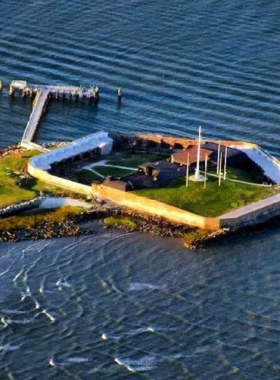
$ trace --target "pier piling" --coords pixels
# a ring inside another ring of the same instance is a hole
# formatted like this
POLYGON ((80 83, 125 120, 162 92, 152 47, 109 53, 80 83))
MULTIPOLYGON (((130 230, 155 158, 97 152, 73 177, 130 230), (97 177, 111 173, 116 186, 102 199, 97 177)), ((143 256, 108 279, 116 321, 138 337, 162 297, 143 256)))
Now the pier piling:
POLYGON ((122 96, 122 88, 118 88, 117 95, 118 97, 118 101, 121 102, 122 96))
MULTIPOLYGON (((59 99, 60 97, 64 100, 67 96, 70 99, 75 99, 76 101, 86 99, 90 101, 94 99, 94 102, 97 103, 99 99, 99 91, 98 87, 79 87, 75 86, 45 85, 46 86, 28 84, 27 81, 15 80, 10 83, 9 92, 11 98, 17 90, 23 97, 29 96, 31 97, 35 96, 33 103, 33 109, 22 138, 21 145, 26 148, 32 147, 34 148, 33 140, 43 114, 47 111, 47 106, 51 98, 59 99)), ((0 80, 0 90, 1 88, 1 82, 0 80)))
POLYGON ((11 86, 9 88, 9 96, 11 96, 11 98, 14 94, 15 89, 13 88, 15 87, 11 86))

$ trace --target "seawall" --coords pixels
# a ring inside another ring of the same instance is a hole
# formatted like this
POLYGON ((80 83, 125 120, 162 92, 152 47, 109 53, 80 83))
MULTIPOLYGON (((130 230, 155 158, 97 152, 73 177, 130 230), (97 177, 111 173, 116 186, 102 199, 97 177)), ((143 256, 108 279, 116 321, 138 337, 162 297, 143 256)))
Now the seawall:
POLYGON ((119 190, 100 184, 93 184, 92 189, 93 193, 95 196, 111 200, 117 204, 140 212, 145 213, 159 217, 162 217, 172 222, 180 224, 184 224, 197 227, 203 229, 212 230, 216 230, 220 228, 220 222, 218 218, 211 218, 205 217, 171 206, 167 204, 136 195, 132 193, 119 190))
POLYGON ((234 210, 219 217, 221 228, 240 228, 259 224, 264 223, 275 217, 280 216, 280 193, 270 197, 248 205, 239 209, 234 210))
POLYGON ((47 183, 56 187, 60 187, 66 190, 88 196, 92 196, 92 190, 91 186, 84 185, 73 181, 52 175, 45 171, 34 166, 29 162, 28 167, 28 173, 33 176, 47 183))

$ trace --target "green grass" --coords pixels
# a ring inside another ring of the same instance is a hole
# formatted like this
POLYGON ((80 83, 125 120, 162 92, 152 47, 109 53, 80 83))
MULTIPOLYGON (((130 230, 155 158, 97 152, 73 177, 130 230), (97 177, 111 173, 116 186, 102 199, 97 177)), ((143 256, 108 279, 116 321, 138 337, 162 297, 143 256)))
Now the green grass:
POLYGON ((31 150, 22 152, 22 158, 18 158, 14 155, 10 155, 0 160, 0 207, 4 207, 11 204, 23 201, 27 201, 38 196, 41 190, 44 194, 62 196, 73 196, 75 194, 57 187, 49 185, 35 178, 26 178, 22 175, 21 171, 26 168, 30 158, 41 153, 39 151, 31 150))
MULTIPOLYGON (((227 178, 231 179, 235 179, 247 182, 254 183, 259 183, 258 179, 255 173, 246 171, 239 169, 227 167, 227 178)), ((217 175, 216 174, 216 168, 212 168, 207 172, 213 174, 217 175)))
POLYGON ((23 179, 20 177, 22 168, 26 166, 29 159, 33 156, 38 154, 38 151, 27 151, 23 153, 22 158, 17 158, 12 155, 5 157, 0 161, 0 208, 13 203, 32 199, 35 195, 34 191, 25 186, 25 184, 22 185, 23 179))
POLYGON ((0 219, 0 231, 20 230, 28 228, 32 228, 36 227, 39 223, 44 222, 59 222, 64 221, 69 218, 69 215, 78 214, 84 211, 81 208, 69 206, 64 206, 58 209, 49 211, 46 210, 35 212, 31 214, 23 215, 24 214, 8 217, 9 218, 0 219))
POLYGON ((253 186, 229 181, 222 181, 221 186, 218 186, 217 179, 213 178, 209 178, 206 189, 203 188, 203 183, 190 182, 188 187, 185 186, 185 179, 181 179, 177 180, 167 187, 158 189, 146 189, 134 191, 135 194, 163 202, 194 213, 205 216, 214 217, 221 215, 232 210, 275 194, 275 190, 272 188, 253 186))
POLYGON ((117 168, 104 166, 97 166, 93 169, 105 177, 107 176, 111 176, 120 177, 124 176, 134 171, 130 170, 129 170, 117 168))
POLYGON ((75 172, 75 175, 78 181, 78 182, 89 185, 94 181, 102 181, 102 178, 90 170, 86 169, 82 169, 75 172))
POLYGON ((126 226, 131 228, 135 228, 137 227, 137 223, 128 217, 113 217, 113 216, 104 219, 104 224, 108 226, 112 226, 117 225, 126 226))
POLYGON ((136 168, 140 165, 147 162, 153 162, 161 160, 163 160, 169 157, 169 156, 150 153, 141 153, 121 152, 123 153, 118 153, 109 160, 106 162, 111 165, 132 167, 136 168))

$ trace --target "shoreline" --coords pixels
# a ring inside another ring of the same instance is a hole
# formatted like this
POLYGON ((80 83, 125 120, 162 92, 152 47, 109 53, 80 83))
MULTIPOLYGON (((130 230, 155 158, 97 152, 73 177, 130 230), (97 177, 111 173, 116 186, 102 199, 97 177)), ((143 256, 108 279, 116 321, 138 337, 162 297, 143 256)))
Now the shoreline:
POLYGON ((146 233, 156 236, 182 239, 182 246, 188 250, 205 249, 214 245, 229 242, 235 239, 253 235, 263 232, 280 221, 279 217, 262 224, 238 229, 223 229, 216 231, 206 231, 190 226, 179 224, 173 224, 161 218, 153 218, 149 216, 137 213, 131 210, 110 206, 109 209, 106 203, 98 206, 93 210, 85 211, 78 214, 69 214, 66 220, 58 221, 46 220, 41 221, 33 227, 19 228, 15 227, 7 230, 0 231, 0 243, 9 242, 16 242, 67 237, 76 237, 84 235, 101 234, 107 230, 121 230, 127 233, 135 232, 146 233), (95 222, 101 223, 97 228, 90 224, 95 222))

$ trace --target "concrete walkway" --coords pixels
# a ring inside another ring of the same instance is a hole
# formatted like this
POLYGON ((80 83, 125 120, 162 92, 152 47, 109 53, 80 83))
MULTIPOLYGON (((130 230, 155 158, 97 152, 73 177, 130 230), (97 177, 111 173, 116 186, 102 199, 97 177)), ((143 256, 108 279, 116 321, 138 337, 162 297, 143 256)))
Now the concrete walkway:
POLYGON ((31 114, 23 135, 21 145, 25 147, 29 147, 29 143, 31 143, 33 139, 37 129, 41 117, 48 97, 49 91, 45 88, 41 88, 39 94, 37 103, 34 108, 31 114))
POLYGON ((102 160, 86 166, 85 165, 84 169, 93 169, 91 168, 102 166, 115 168, 127 170, 136 171, 138 170, 138 168, 134 168, 130 167, 115 165, 107 164, 108 160, 102 160))
MULTIPOLYGON (((226 181, 229 181, 243 184, 255 186, 260 187, 271 187, 271 185, 265 184, 254 183, 240 180, 230 178, 226 177, 226 181)), ((217 178, 218 181, 219 176, 217 174, 207 173, 207 176, 217 178)), ((205 171, 201 171, 203 170, 199 171, 204 174, 205 174, 205 171)), ((223 175, 221 180, 224 181, 223 177, 223 175)))

